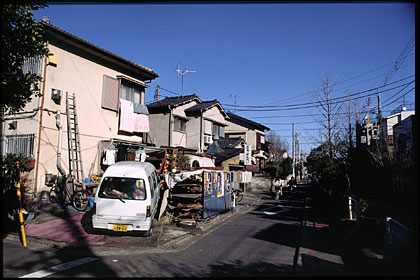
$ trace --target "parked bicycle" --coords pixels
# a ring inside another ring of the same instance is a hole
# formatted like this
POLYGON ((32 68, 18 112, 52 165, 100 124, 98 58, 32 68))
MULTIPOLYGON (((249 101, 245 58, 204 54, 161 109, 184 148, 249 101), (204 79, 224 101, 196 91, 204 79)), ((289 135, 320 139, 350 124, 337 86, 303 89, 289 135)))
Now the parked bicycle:
POLYGON ((51 202, 56 203, 63 205, 68 203, 72 205, 76 209, 79 211, 85 211, 89 204, 89 199, 90 195, 88 191, 84 190, 80 187, 74 191, 72 195, 64 184, 54 184, 51 189, 49 193, 49 198, 51 202))
POLYGON ((243 192, 238 189, 234 189, 236 190, 233 190, 231 195, 232 199, 232 202, 235 197, 235 202, 238 203, 241 201, 242 201, 243 197, 243 192))

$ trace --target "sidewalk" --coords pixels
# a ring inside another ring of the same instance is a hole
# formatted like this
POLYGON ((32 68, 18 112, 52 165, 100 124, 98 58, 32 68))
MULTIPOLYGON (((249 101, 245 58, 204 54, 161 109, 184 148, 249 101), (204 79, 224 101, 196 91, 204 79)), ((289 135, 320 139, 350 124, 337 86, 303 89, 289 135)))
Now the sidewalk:
POLYGON ((313 205, 316 210, 317 215, 325 221, 330 227, 335 236, 332 240, 336 239, 340 248, 342 261, 346 269, 345 270, 346 275, 357 276, 385 276, 390 274, 385 264, 382 250, 385 228, 383 224, 379 224, 375 221, 361 220, 357 223, 355 220, 341 219, 336 215, 333 201, 326 193, 322 194, 319 193, 314 195, 313 205))
MULTIPOLYGON (((203 220, 195 227, 180 227, 166 222, 166 218, 162 217, 160 221, 154 220, 153 227, 153 234, 149 237, 143 237, 142 233, 130 232, 124 233, 94 231, 91 224, 92 211, 83 212, 79 212, 70 206, 63 208, 57 207, 57 204, 43 204, 38 210, 38 214, 35 219, 25 222, 25 231, 27 240, 28 248, 52 247, 67 248, 88 248, 97 255, 113 255, 138 253, 139 249, 145 252, 169 251, 178 249, 180 243, 193 236, 202 234, 208 230, 232 216, 241 212, 247 211, 258 197, 254 194, 250 193, 246 193, 243 200, 238 206, 231 210, 216 216, 203 220)), ((5 240, 19 241, 19 234, 16 232, 8 234, 5 240)))

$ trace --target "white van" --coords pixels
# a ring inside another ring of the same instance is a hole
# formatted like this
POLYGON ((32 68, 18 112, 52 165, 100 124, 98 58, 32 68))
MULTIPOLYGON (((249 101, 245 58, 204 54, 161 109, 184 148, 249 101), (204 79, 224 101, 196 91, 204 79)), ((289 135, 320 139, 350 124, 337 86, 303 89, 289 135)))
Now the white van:
POLYGON ((144 236, 150 236, 152 232, 152 224, 154 215, 157 211, 160 193, 160 185, 156 170, 152 164, 146 162, 124 161, 109 166, 102 177, 97 189, 95 197, 95 211, 92 217, 93 229, 104 229, 123 232, 130 231, 145 231, 144 236))

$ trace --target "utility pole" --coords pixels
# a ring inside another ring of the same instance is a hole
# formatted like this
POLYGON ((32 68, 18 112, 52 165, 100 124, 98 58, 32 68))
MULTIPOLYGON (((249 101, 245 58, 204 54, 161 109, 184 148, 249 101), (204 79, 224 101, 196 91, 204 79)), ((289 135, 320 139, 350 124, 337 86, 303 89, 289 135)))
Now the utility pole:
POLYGON ((299 157, 299 145, 298 134, 296 131, 295 142, 295 153, 296 153, 295 157, 296 157, 295 163, 296 167, 295 166, 296 172, 295 170, 296 175, 295 180, 296 178, 299 174, 299 169, 298 167, 300 162, 299 157))
POLYGON ((295 161, 294 150, 295 146, 294 129, 294 123, 292 123, 292 174, 294 178, 295 174, 295 161))
POLYGON ((352 147, 352 134, 351 119, 351 98, 349 98, 349 113, 348 117, 349 133, 349 146, 352 147))
MULTIPOLYGON (((382 122, 381 121, 382 116, 381 113, 381 107, 380 96, 380 92, 378 88, 377 100, 378 98, 378 123, 382 122)), ((386 85, 386 82, 383 84, 386 85)))
POLYGON ((160 87, 159 83, 156 87, 155 96, 154 96, 156 101, 159 101, 160 95, 160 87))

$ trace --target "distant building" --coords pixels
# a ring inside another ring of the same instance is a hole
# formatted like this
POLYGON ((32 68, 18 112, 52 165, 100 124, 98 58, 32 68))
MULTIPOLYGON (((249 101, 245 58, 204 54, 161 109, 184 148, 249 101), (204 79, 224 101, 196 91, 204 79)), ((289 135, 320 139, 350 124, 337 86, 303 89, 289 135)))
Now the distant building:
POLYGON ((398 166, 395 171, 394 182, 394 189, 396 193, 413 192, 418 186, 415 185, 414 176, 413 172, 415 172, 415 155, 414 144, 416 135, 415 126, 416 128, 415 120, 416 122, 415 115, 410 115, 400 122, 393 126, 393 148, 394 158, 398 161, 398 166))
POLYGON ((394 143, 393 126, 397 124, 405 119, 410 116, 415 114, 415 111, 407 111, 405 107, 404 106, 400 112, 395 112, 389 116, 385 117, 383 117, 381 122, 380 125, 380 142, 381 146, 386 147, 387 147, 389 152, 392 152, 394 148, 394 143))
POLYGON ((362 125, 358 124, 356 126, 356 144, 357 146, 361 145, 365 145, 370 146, 373 142, 375 140, 379 140, 378 125, 377 123, 372 123, 369 116, 366 116, 362 125))
POLYGON ((260 170, 265 167, 265 162, 269 159, 268 146, 265 140, 265 132, 271 129, 259 123, 250 120, 232 113, 228 111, 229 120, 227 121, 227 125, 225 129, 225 138, 235 138, 239 137, 244 139, 245 143, 252 146, 252 156, 255 164, 258 168, 260 170))

